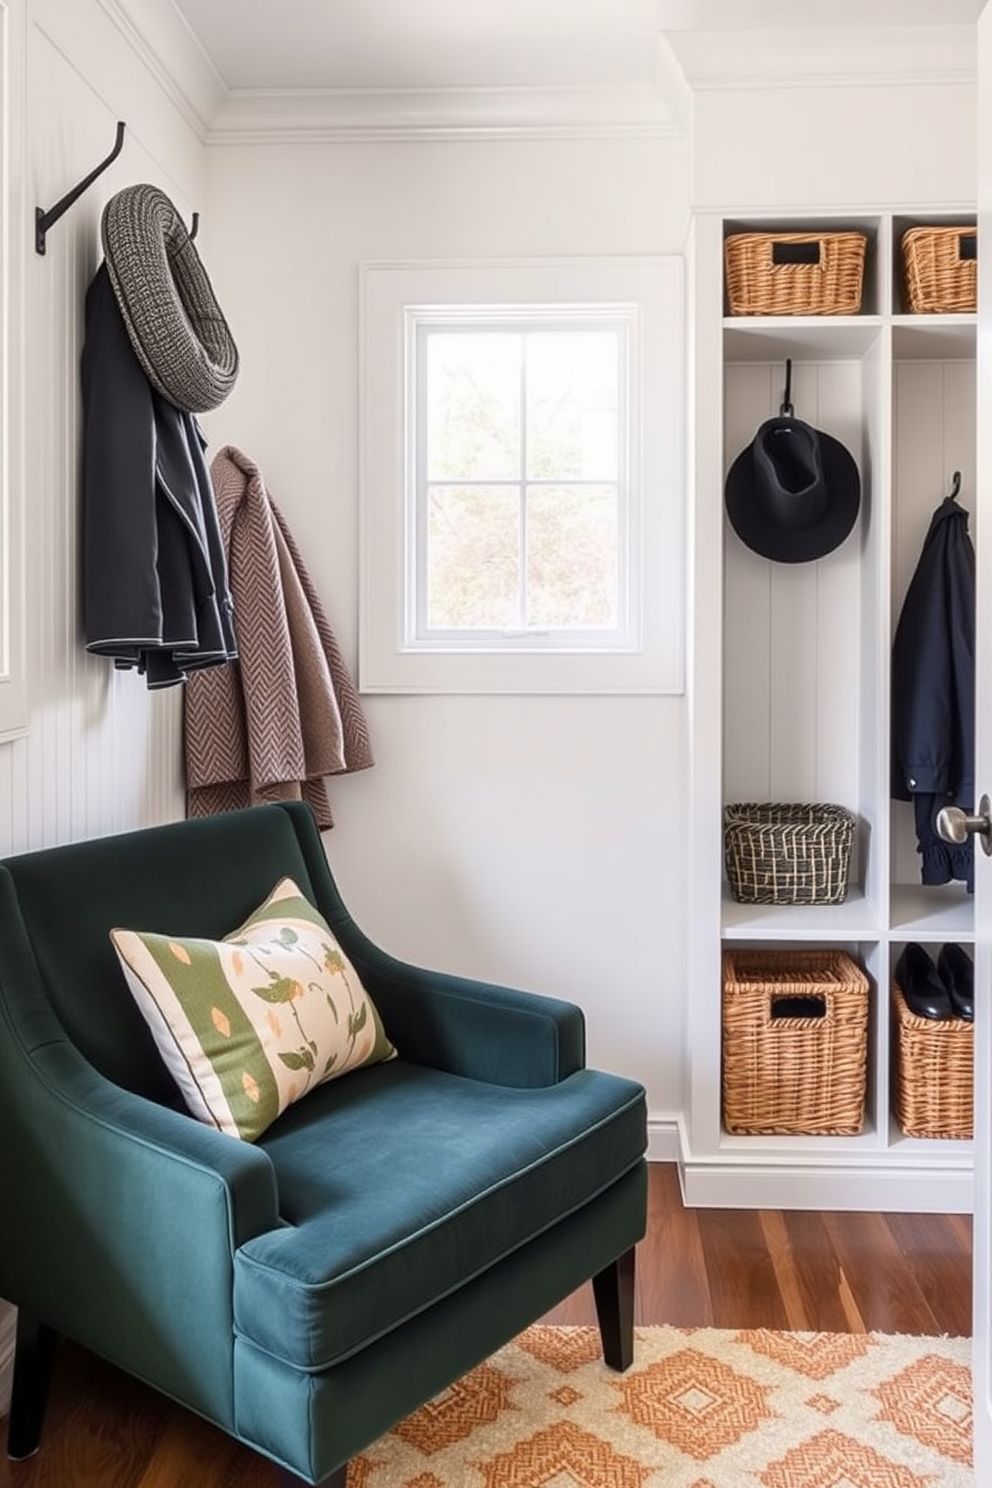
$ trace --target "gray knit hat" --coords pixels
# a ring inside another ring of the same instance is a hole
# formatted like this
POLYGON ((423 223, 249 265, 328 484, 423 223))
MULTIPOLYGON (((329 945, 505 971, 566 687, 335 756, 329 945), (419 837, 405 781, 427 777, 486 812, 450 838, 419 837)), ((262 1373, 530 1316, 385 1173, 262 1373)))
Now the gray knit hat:
POLYGON ((216 408, 234 388, 239 368, 239 353, 214 295, 208 276, 178 212, 166 195, 153 185, 139 184, 121 190, 105 205, 101 225, 102 243, 111 282, 134 352, 153 387, 180 409, 196 413, 216 408))

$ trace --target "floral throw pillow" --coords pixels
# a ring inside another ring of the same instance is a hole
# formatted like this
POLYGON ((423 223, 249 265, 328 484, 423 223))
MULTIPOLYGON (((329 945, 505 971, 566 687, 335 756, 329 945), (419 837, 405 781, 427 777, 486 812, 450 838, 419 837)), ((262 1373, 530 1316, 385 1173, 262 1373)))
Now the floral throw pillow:
POLYGON ((245 924, 219 942, 118 929, 110 935, 132 994, 148 1024, 160 1053, 193 1116, 243 1140, 255 1141, 282 1111, 320 1083, 396 1055, 370 997, 327 924, 290 878, 283 878, 245 924))

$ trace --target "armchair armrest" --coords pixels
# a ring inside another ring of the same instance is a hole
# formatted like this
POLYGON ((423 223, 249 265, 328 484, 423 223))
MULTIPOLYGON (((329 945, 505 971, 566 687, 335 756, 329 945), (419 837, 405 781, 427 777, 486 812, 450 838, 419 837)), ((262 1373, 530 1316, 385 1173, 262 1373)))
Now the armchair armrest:
POLYGON ((490 1083, 520 1088, 554 1085, 585 1066, 585 1026, 582 1011, 570 1002, 489 983, 419 968, 393 958, 370 943, 358 931, 362 944, 347 947, 392 1039, 403 1058, 490 1083))
POLYGON ((279 1224, 277 1184, 270 1159, 262 1149, 234 1139, 183 1112, 161 1106, 108 1081, 82 1059, 72 1045, 62 1038, 33 1051, 33 1065, 62 1107, 61 1130, 70 1124, 82 1158, 95 1158, 114 1150, 115 1186, 121 1198, 141 1196, 147 1217, 168 1211, 170 1180, 182 1173, 184 1182, 211 1191, 213 1209, 224 1218, 223 1228, 232 1254, 245 1240, 279 1224))
POLYGON ((0 1027, 0 1035, 8 1039, 0 1106, 6 1137, 0 1160, 0 1179, 18 1216, 17 1243, 8 1249, 0 1235, 0 1290, 52 1326, 218 1422, 231 1422, 233 1406, 232 1341, 234 1250, 249 1237, 280 1225, 275 1174, 265 1152, 113 1085, 84 1060, 46 1011, 31 1018, 31 1031, 0 1027))

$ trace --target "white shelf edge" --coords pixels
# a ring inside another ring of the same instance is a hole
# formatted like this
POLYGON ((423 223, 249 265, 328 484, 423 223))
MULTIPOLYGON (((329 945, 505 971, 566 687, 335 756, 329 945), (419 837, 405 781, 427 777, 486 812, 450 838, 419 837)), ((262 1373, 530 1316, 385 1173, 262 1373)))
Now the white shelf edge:
POLYGON ((852 889, 844 904, 811 906, 791 906, 744 904, 732 899, 728 886, 724 882, 721 917, 721 932, 723 941, 760 940, 811 941, 815 942, 876 941, 883 937, 877 914, 860 889, 852 889))
POLYGON ((854 316, 730 316, 723 319, 724 356, 727 362, 775 362, 786 356, 805 361, 860 360, 882 332, 884 321, 881 315, 863 314, 854 316))

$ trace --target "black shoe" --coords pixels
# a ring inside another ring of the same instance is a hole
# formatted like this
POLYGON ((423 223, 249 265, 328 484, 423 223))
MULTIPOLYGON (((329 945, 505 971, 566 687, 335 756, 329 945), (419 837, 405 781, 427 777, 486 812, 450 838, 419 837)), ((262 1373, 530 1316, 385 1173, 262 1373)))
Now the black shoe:
POLYGON ((961 945, 951 943, 942 947, 938 957, 937 966, 938 972, 948 992, 954 1015, 970 1023, 974 1021, 974 1004, 973 997, 974 969, 972 960, 961 945))
POLYGON ((898 960, 895 971, 895 980, 901 989, 909 1011, 917 1016, 933 1020, 950 1019, 954 1014, 950 994, 927 951, 918 943, 908 943, 898 960))

